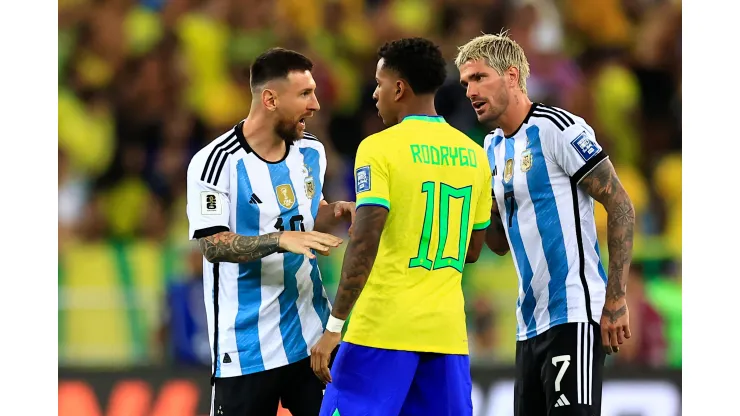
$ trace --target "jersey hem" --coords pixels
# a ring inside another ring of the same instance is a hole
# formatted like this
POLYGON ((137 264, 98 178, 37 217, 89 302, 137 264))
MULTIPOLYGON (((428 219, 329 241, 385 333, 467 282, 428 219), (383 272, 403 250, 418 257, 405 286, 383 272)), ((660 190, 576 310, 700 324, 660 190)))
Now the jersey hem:
MULTIPOLYGON (((301 355, 300 358, 295 359, 287 362, 283 364, 272 367, 265 367, 264 364, 260 365, 255 365, 245 368, 241 369, 241 373, 236 373, 232 375, 223 375, 223 364, 220 365, 219 370, 220 374, 215 376, 217 378, 226 378, 243 376, 247 375, 254 374, 279 368, 294 364, 309 357, 309 353, 305 353, 305 355, 301 355)), ((230 354, 236 355, 240 354, 239 352, 234 352, 230 354)))
POLYGON ((488 220, 483 223, 475 224, 473 226, 473 230, 477 231, 486 229, 490 224, 491 222, 489 218, 488 220))
POLYGON ((609 157, 603 150, 594 156, 575 173, 572 178, 575 182, 577 184, 595 169, 600 163, 609 158, 609 157))
POLYGON ((570 319, 566 317, 557 319, 544 326, 536 328, 534 335, 526 335, 530 332, 521 333, 517 333, 516 338, 517 341, 523 341, 534 338, 539 335, 543 334, 550 329, 556 326, 569 323, 591 323, 587 317, 570 319))
POLYGON ((357 340, 352 337, 345 337, 342 341, 350 344, 367 347, 390 350, 425 353, 433 353, 453 355, 463 355, 468 356, 470 351, 466 348, 462 349, 448 348, 442 348, 425 345, 425 346, 412 345, 400 343, 385 344, 387 343, 378 344, 371 342, 364 342, 357 340))
POLYGON ((192 239, 198 239, 211 236, 217 234, 221 232, 230 231, 229 227, 225 226, 215 226, 193 231, 192 239))

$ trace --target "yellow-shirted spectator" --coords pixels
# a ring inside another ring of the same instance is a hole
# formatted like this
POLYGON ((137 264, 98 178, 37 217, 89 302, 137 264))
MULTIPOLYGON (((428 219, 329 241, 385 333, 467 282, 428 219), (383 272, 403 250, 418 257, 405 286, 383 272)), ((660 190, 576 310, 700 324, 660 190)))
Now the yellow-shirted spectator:
POLYGON ((594 46, 613 47, 627 46, 631 39, 631 25, 623 10, 621 0, 564 0, 561 9, 570 22, 577 30, 581 34, 586 37, 589 43, 594 46))
POLYGON ((592 84, 596 114, 600 123, 601 133, 612 139, 610 153, 612 159, 615 163, 634 166, 639 165, 640 149, 639 135, 637 129, 636 116, 639 112, 640 92, 638 81, 635 75, 626 67, 616 64, 607 64, 599 73, 592 84))
POLYGON ((665 156, 659 161, 653 174, 653 180, 656 191, 665 202, 667 216, 666 221, 665 237, 667 243, 674 254, 680 256, 682 248, 682 156, 678 153, 673 153, 665 156))
POLYGON ((105 102, 101 101, 97 104, 92 106, 85 105, 72 91, 60 87, 58 98, 58 133, 59 147, 68 154, 73 169, 82 173, 90 175, 98 175, 103 173, 109 166, 113 156, 115 142, 114 121, 110 110, 105 102))

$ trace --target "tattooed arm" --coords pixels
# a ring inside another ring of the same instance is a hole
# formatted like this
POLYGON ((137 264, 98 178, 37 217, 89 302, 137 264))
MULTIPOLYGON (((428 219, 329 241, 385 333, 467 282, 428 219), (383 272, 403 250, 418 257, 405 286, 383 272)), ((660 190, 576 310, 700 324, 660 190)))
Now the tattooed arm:
POLYGON ((609 160, 605 159, 583 178, 580 185, 587 193, 604 206, 607 212, 607 233, 609 256, 609 268, 605 304, 603 310, 601 323, 604 348, 611 346, 611 352, 618 352, 618 344, 622 343, 622 331, 629 339, 629 316, 626 301, 626 287, 632 255, 633 243, 633 232, 635 221, 635 212, 630 199, 619 180, 612 164, 609 160))
POLYGON ((382 232, 388 215, 388 210, 382 207, 374 206, 364 206, 356 214, 354 234, 349 243, 344 258, 339 285, 332 310, 332 315, 341 320, 346 320, 351 310, 363 289, 368 278, 376 257, 382 232))
POLYGON ((279 248, 280 232, 276 232, 258 236, 245 236, 226 231, 217 234, 201 238, 198 241, 200 249, 206 259, 210 262, 247 263, 277 252, 279 248))
POLYGON ((506 255, 509 251, 509 245, 502 220, 497 206, 495 200, 494 200, 491 211, 491 223, 486 231, 486 245, 495 253, 500 256, 506 255))
POLYGON ((329 364, 331 355, 341 340, 341 327, 348 316, 364 287, 368 278, 376 257, 382 232, 389 212, 385 207, 367 205, 356 211, 355 218, 354 231, 349 243, 344 257, 339 285, 327 329, 316 344, 311 349, 311 367, 319 379, 325 383, 331 382, 331 374, 329 370, 329 364), (339 320, 338 328, 330 329, 331 320, 339 320))
POLYGON ((311 250, 315 250, 322 254, 327 255, 330 247, 337 247, 342 240, 334 236, 314 231, 308 232, 277 232, 256 236, 245 236, 226 231, 198 239, 199 246, 205 258, 210 262, 247 263, 264 257, 279 251, 285 251, 306 255, 310 258, 315 258, 311 250))

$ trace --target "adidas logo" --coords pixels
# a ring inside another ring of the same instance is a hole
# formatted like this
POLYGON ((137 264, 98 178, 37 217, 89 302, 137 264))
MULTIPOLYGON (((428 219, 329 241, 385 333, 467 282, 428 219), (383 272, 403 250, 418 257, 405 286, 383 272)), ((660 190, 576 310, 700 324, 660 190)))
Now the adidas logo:
POLYGON ((227 364, 233 362, 227 352, 223 359, 223 363, 227 364))
POLYGON ((261 204, 262 202, 258 197, 257 195, 253 193, 249 201, 250 204, 261 204))
POLYGON ((561 394, 560 398, 558 400, 555 405, 555 407, 559 407, 569 405, 571 405, 564 394, 561 394))

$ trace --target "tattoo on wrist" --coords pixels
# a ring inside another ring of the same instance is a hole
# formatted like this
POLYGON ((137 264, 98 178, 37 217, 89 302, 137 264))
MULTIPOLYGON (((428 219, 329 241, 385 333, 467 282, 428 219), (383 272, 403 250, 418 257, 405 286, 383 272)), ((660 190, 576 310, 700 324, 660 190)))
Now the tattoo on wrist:
POLYGON ((610 323, 616 323, 618 319, 625 315, 627 311, 627 307, 628 306, 624 305, 623 306, 616 310, 610 310, 606 308, 602 311, 603 316, 607 317, 608 318, 610 323))

